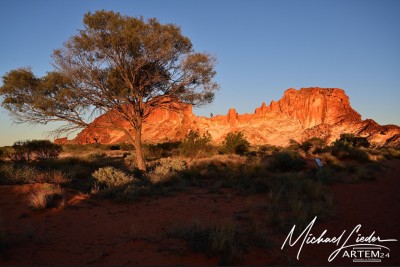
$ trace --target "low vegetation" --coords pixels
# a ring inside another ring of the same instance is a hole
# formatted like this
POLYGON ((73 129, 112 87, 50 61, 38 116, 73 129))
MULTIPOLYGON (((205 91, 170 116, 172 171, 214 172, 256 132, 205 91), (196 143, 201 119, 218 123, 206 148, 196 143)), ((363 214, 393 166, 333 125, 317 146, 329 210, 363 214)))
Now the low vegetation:
MULTIPOLYGON (((234 264, 240 262, 241 255, 253 247, 267 248, 271 246, 270 235, 274 233, 286 233, 294 225, 302 230, 316 215, 321 220, 326 220, 335 216, 336 205, 327 185, 334 182, 370 182, 375 180, 381 171, 385 169, 384 161, 400 157, 400 148, 373 148, 365 140, 349 135, 343 135, 329 146, 323 139, 313 138, 300 143, 292 141, 289 147, 285 148, 267 145, 252 147, 240 132, 228 134, 221 146, 212 145, 209 133, 201 134, 191 131, 182 142, 144 145, 148 163, 147 172, 136 171, 134 152, 127 152, 122 144, 105 146, 97 144, 80 146, 76 145, 67 145, 62 147, 63 155, 59 158, 54 154, 38 153, 31 157, 20 156, 25 160, 17 160, 9 154, 13 147, 4 147, 0 149, 2 157, 0 161, 0 184, 25 184, 42 183, 43 185, 29 195, 26 204, 35 210, 64 206, 64 187, 74 188, 98 198, 108 198, 123 202, 140 201, 144 196, 153 197, 170 196, 180 191, 192 188, 206 188, 210 194, 225 194, 227 189, 231 194, 243 196, 261 195, 267 200, 262 207, 257 207, 257 212, 248 211, 247 220, 237 223, 233 217, 221 222, 206 222, 194 221, 188 225, 181 225, 167 230, 169 238, 179 238, 185 240, 190 248, 194 251, 218 257, 221 264, 234 264), (314 161, 317 156, 325 165, 319 168, 314 161)), ((133 241, 137 238, 137 228, 133 224, 129 231, 133 241)))
POLYGON ((28 205, 35 210, 41 210, 49 208, 56 208, 64 206, 64 197, 63 190, 58 186, 56 186, 48 184, 44 184, 41 188, 36 190, 30 194, 27 198, 28 205))
POLYGON ((250 145, 248 141, 244 137, 243 133, 239 132, 232 132, 228 133, 223 142, 223 152, 228 153, 233 153, 237 154, 242 155, 248 151, 250 145))

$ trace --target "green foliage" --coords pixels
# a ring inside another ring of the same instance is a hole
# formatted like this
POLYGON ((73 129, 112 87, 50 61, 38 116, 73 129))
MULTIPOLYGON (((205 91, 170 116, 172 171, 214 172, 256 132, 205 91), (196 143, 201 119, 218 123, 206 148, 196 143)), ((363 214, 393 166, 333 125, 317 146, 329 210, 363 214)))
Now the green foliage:
MULTIPOLYGON (((179 26, 172 24, 162 24, 155 18, 151 18, 146 21, 141 17, 124 16, 119 13, 103 10, 85 14, 83 21, 84 27, 68 40, 61 49, 55 49, 53 55, 55 71, 49 72, 43 77, 36 77, 30 69, 20 69, 12 70, 3 76, 3 85, 0 90, 3 107, 8 110, 15 121, 22 123, 35 123, 44 124, 54 121, 66 122, 53 133, 62 133, 74 131, 78 128, 87 126, 87 120, 94 111, 114 111, 115 121, 122 121, 135 126, 132 131, 124 129, 129 140, 136 140, 136 147, 141 147, 140 133, 143 120, 157 107, 169 109, 176 108, 176 102, 188 103, 197 106, 213 102, 215 92, 219 86, 214 80, 216 73, 214 69, 215 59, 207 53, 196 52, 189 38, 183 35, 179 26)), ((147 168, 141 148, 136 153, 137 167, 144 172, 147 168)), ((107 125, 112 128, 113 123, 107 125)))
POLYGON ((242 132, 232 132, 228 133, 223 142, 223 151, 226 153, 233 153, 241 155, 248 151, 249 145, 249 143, 244 136, 242 132))
POLYGON ((186 157, 191 157, 200 156, 208 152, 206 151, 210 151, 211 146, 209 144, 211 140, 211 135, 207 132, 202 135, 201 136, 199 132, 196 132, 191 130, 185 137, 181 143, 180 146, 180 154, 186 157))
POLYGON ((305 165, 305 161, 297 152, 289 151, 284 151, 282 152, 278 152, 273 155, 268 167, 269 170, 274 171, 281 171, 285 172, 290 171, 298 171, 303 169, 305 165))

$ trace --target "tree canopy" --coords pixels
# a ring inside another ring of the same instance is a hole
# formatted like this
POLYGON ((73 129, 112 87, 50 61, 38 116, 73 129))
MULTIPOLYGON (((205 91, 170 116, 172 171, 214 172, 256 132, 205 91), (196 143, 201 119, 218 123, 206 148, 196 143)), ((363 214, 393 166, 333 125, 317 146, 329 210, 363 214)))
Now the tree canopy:
POLYGON ((215 76, 215 59, 207 53, 195 52, 189 38, 182 35, 180 28, 173 24, 162 24, 155 18, 147 19, 126 16, 110 11, 99 11, 83 15, 84 28, 68 40, 61 49, 53 50, 54 70, 43 77, 36 77, 29 68, 22 68, 10 71, 3 76, 3 85, 0 89, 0 93, 3 97, 2 106, 9 111, 17 123, 38 123, 43 124, 53 121, 67 122, 55 132, 59 134, 88 126, 90 115, 113 111, 114 116, 109 116, 110 120, 108 126, 123 131, 135 146, 139 169, 145 170, 145 162, 142 154, 141 141, 142 123, 155 108, 177 108, 176 102, 189 103, 196 106, 210 103, 214 97, 214 91, 218 89, 218 84, 213 80, 215 76), (120 128, 120 120, 128 121, 130 129, 120 128))

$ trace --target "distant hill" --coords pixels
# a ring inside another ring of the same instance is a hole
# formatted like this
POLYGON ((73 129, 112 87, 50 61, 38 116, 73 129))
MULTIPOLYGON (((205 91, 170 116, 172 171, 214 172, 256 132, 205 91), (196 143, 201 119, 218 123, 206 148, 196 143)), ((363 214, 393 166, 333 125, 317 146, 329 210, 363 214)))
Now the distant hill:
MULTIPOLYGON (((178 109, 172 110, 156 109, 146 120, 143 126, 143 143, 155 143, 180 140, 191 130, 198 131, 202 133, 208 131, 211 135, 214 143, 220 143, 230 131, 241 131, 250 143, 257 145, 267 144, 283 146, 287 145, 290 139, 300 142, 312 137, 325 138, 329 143, 339 138, 341 133, 353 133, 358 136, 366 137, 374 145, 381 146, 396 145, 400 144, 400 127, 395 125, 381 125, 370 119, 362 120, 361 115, 352 108, 348 97, 342 89, 334 88, 316 88, 302 88, 298 90, 292 88, 285 91, 283 96, 280 100, 271 102, 268 106, 264 103, 251 114, 238 114, 234 108, 229 109, 227 115, 218 115, 211 118, 201 117, 192 114, 192 105, 182 104, 177 104, 178 109)), ((127 141, 123 132, 115 130, 96 127, 110 125, 110 120, 129 130, 130 126, 125 122, 120 121, 110 112, 97 118, 90 126, 79 133, 75 139, 69 141, 65 138, 57 139, 55 143, 76 143, 81 144, 94 143, 113 144, 127 141)))

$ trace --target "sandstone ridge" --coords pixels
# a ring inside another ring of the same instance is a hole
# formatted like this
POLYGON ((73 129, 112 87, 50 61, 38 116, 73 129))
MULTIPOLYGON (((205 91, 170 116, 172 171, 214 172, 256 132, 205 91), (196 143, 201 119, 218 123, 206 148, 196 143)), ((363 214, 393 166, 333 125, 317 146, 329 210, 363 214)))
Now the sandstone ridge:
MULTIPOLYGON (((148 143, 156 143, 170 141, 179 141, 191 130, 198 131, 202 133, 208 131, 211 135, 214 143, 220 143, 229 132, 241 131, 250 143, 257 145, 267 144, 283 146, 288 145, 290 138, 300 142, 312 137, 324 138, 329 142, 336 140, 343 133, 353 133, 359 136, 367 137, 370 142, 379 146, 400 144, 400 127, 395 125, 388 125, 382 126, 370 119, 362 120, 360 115, 350 105, 349 98, 342 89, 334 88, 316 88, 302 88, 298 90, 291 88, 285 91, 283 97, 277 101, 271 101, 268 106, 264 103, 251 114, 238 114, 234 108, 229 109, 227 115, 218 115, 211 118, 201 117, 193 115, 191 105, 181 104, 179 110, 156 109, 146 120, 143 126, 143 142, 148 143)), ((113 117, 110 112, 97 118, 90 126, 79 133, 75 139, 69 141, 64 138, 54 141, 60 143, 74 143, 83 144, 99 142, 105 144, 119 143, 127 140, 123 132, 96 127, 100 125, 107 125, 107 118, 113 117)), ((119 124, 129 130, 127 122, 119 122, 119 124)))

